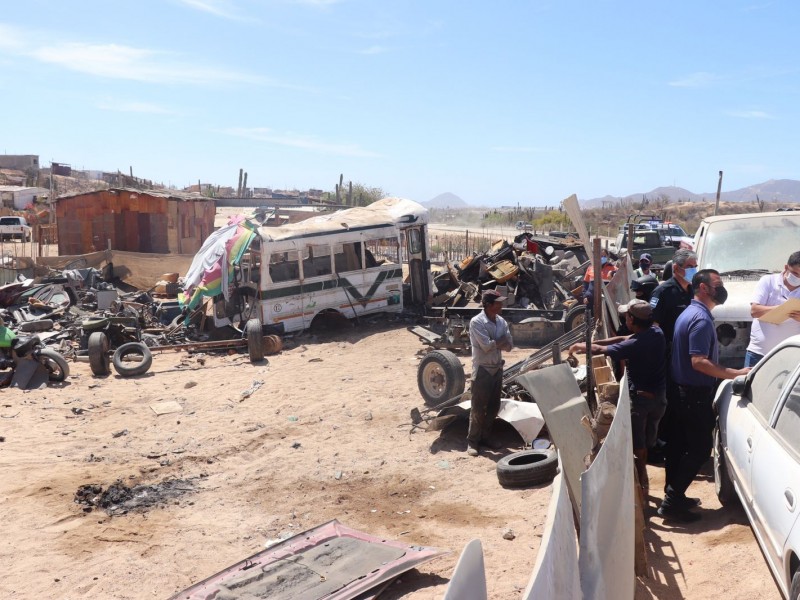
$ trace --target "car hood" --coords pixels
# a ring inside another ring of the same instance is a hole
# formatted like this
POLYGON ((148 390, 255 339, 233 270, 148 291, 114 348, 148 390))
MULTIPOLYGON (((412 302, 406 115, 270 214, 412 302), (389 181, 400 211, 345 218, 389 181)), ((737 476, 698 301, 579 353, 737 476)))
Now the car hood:
POLYGON ((724 285, 728 292, 728 298, 724 304, 717 306, 711 311, 716 321, 752 321, 750 310, 750 306, 755 288, 758 282, 757 280, 733 280, 723 276, 724 285))

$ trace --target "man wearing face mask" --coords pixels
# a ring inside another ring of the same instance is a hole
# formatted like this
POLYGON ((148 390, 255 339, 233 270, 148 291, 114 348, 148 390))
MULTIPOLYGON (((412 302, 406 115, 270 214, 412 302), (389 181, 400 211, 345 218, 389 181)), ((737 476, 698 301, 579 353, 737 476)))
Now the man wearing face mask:
POLYGON ((639 259, 639 264, 638 268, 634 270, 634 277, 638 278, 649 275, 651 274, 652 256, 648 253, 643 253, 639 259))
POLYGON ((749 344, 746 351, 744 367, 753 367, 761 358, 782 341, 793 335, 800 334, 800 312, 793 312, 788 320, 780 324, 773 324, 759 321, 761 317, 771 309, 790 299, 800 299, 800 250, 790 255, 782 273, 765 275, 759 280, 751 302, 751 315, 753 319, 749 344))
MULTIPOLYGON (((671 277, 656 288, 650 300, 655 323, 663 331, 667 344, 667 353, 666 362, 670 365, 674 330, 676 320, 691 302, 693 295, 691 283, 692 278, 697 271, 697 258, 695 253, 687 249, 679 249, 673 255, 671 277)), ((667 369, 666 393, 668 402, 667 410, 660 423, 658 436, 659 444, 650 451, 649 455, 654 462, 663 456, 667 476, 666 485, 669 485, 669 473, 675 470, 666 468, 670 462, 675 463, 680 460, 680 455, 670 451, 669 439, 675 426, 677 412, 673 408, 678 403, 678 391, 667 369)))
POLYGON ((698 520, 701 516, 689 510, 699 503, 685 496, 685 492, 711 453, 715 420, 712 403, 718 379, 731 379, 749 372, 750 368, 736 369, 722 367, 718 362, 718 344, 711 310, 714 306, 723 304, 727 298, 727 293, 717 270, 705 269, 696 273, 692 280, 694 298, 675 323, 670 371, 679 393, 676 424, 668 443, 671 452, 676 451, 680 458, 677 463, 666 463, 667 485, 664 498, 657 514, 665 518, 688 522, 698 520))

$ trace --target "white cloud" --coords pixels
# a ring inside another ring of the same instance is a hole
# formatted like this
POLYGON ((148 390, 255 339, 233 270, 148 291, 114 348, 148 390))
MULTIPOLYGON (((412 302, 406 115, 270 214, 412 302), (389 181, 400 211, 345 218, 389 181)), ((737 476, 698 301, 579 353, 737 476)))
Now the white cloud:
POLYGON ((361 51, 360 53, 366 55, 373 55, 382 54, 388 52, 388 48, 381 46, 375 45, 361 51))
POLYGON ((757 110, 730 110, 725 112, 729 116, 739 118, 747 119, 770 120, 776 119, 776 117, 763 111, 757 110))
POLYGON ((290 132, 278 133, 268 128, 243 128, 235 127, 221 130, 225 134, 283 146, 298 148, 331 155, 365 158, 379 158, 380 154, 363 149, 353 144, 340 144, 328 142, 321 140, 314 136, 307 135, 290 132))
POLYGON ((681 79, 670 81, 667 85, 674 87, 689 87, 694 88, 711 86, 711 85, 720 81, 722 79, 717 75, 706 72, 696 72, 681 79))
POLYGON ((244 20, 241 16, 237 14, 236 6, 229 0, 177 0, 182 4, 190 8, 211 14, 211 15, 232 20, 244 20))
POLYGON ((102 110, 121 112, 145 113, 150 114, 174 114, 172 111, 158 105, 144 102, 108 100, 102 100, 96 103, 96 107, 102 110))

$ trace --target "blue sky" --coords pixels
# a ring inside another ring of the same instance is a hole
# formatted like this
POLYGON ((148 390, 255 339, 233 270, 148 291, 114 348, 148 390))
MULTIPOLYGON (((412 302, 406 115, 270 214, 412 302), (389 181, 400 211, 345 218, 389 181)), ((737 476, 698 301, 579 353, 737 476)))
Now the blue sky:
POLYGON ((660 3, 624 1, 316 0, 28 0, 4 4, 0 19, 0 153, 40 155, 42 163, 64 162, 80 168, 124 171, 180 187, 201 181, 236 187, 240 167, 247 171, 249 186, 331 190, 339 176, 421 202, 448 191, 473 204, 553 204, 575 192, 581 199, 646 192, 658 186, 676 185, 697 193, 715 192, 719 169, 724 171, 723 190, 733 190, 770 179, 799 179, 797 153, 800 142, 800 52, 796 35, 800 4, 793 1, 677 1, 660 3))

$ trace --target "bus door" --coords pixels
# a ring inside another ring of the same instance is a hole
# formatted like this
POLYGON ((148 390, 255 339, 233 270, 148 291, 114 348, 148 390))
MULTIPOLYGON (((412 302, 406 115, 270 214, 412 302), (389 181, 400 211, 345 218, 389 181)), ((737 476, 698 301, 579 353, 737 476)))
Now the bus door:
POLYGON ((427 303, 431 294, 430 269, 430 263, 427 250, 426 225, 413 225, 403 228, 405 239, 405 249, 407 256, 412 304, 417 305, 423 305, 427 303))
POLYGON ((278 246, 271 244, 264 245, 268 250, 268 281, 262 291, 262 313, 265 324, 282 325, 285 332, 303 330, 303 313, 304 301, 301 274, 302 249, 294 241, 283 242, 278 246))

